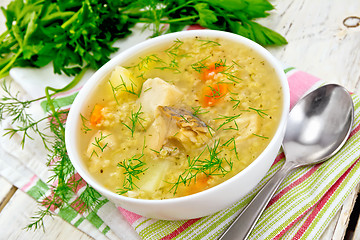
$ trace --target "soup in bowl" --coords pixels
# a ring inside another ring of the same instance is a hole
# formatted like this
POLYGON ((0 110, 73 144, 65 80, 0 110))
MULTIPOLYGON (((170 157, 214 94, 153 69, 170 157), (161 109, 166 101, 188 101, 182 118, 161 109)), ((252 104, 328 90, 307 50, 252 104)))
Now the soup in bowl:
POLYGON ((280 148, 285 128, 289 105, 289 91, 285 75, 275 59, 263 48, 250 40, 234 34, 211 30, 200 30, 174 33, 148 40, 123 52, 108 62, 91 77, 78 94, 70 111, 66 126, 66 144, 69 156, 74 166, 81 176, 93 187, 116 204, 128 210, 147 217, 172 220, 196 218, 210 214, 230 206, 251 191, 265 175, 273 162, 280 148))

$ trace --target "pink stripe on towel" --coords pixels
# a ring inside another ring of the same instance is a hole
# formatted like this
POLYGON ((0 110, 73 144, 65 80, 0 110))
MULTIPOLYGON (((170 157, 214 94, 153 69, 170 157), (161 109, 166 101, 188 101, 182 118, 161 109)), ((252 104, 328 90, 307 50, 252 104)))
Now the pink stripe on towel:
POLYGON ((288 76, 288 81, 290 92, 290 107, 292 108, 295 103, 311 88, 314 84, 320 80, 320 79, 313 76, 305 72, 299 71, 297 71, 291 75, 288 76))
POLYGON ((129 211, 120 207, 118 207, 118 209, 123 215, 130 224, 132 224, 137 220, 142 217, 142 216, 135 213, 129 211))

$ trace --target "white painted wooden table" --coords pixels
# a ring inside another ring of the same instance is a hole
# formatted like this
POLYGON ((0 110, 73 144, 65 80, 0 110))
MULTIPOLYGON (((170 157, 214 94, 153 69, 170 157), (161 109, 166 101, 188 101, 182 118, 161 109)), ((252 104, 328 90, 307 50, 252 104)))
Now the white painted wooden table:
MULTIPOLYGON (((360 0, 293 0, 281 1, 272 1, 276 8, 268 18, 259 21, 265 25, 283 34, 287 39, 289 44, 285 46, 268 48, 280 61, 286 64, 308 72, 329 82, 342 84, 351 91, 360 94, 360 27, 346 27, 343 22, 347 17, 352 16, 360 17, 360 0)), ((29 196, 17 189, 4 179, 0 177, 0 239, 92 239, 58 217, 45 220, 46 232, 40 230, 35 232, 23 230, 37 209, 37 203, 29 196)), ((344 239, 346 233, 346 239, 360 239, 360 225, 353 231, 348 228, 348 221, 358 194, 359 185, 351 194, 329 226, 323 236, 323 240, 333 239, 337 240, 344 239)), ((4 31, 5 27, 3 15, 0 15, 0 32, 4 31)), ((0 6, 6 6, 10 0, 0 0, 0 6)), ((351 24, 356 24, 357 20, 345 22, 351 24)), ((355 215, 355 224, 358 217, 355 215)))

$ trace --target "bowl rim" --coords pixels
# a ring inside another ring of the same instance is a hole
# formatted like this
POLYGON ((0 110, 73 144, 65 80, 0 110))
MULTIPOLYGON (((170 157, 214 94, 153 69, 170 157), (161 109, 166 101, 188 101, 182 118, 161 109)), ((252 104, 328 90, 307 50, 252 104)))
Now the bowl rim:
POLYGON ((246 38, 236 34, 217 30, 193 30, 170 33, 161 36, 146 40, 131 47, 120 53, 110 60, 94 73, 87 81, 77 95, 70 109, 67 120, 65 131, 65 142, 70 160, 76 170, 79 174, 88 184, 101 193, 112 198, 121 201, 129 201, 134 203, 151 205, 164 204, 175 204, 179 202, 190 201, 198 199, 217 191, 227 185, 231 185, 248 172, 258 164, 268 153, 272 148, 278 138, 282 138, 285 129, 290 106, 290 91, 285 73, 280 63, 270 52, 260 45, 246 38), (81 155, 76 147, 78 139, 75 133, 80 117, 81 110, 85 109, 86 101, 84 100, 88 99, 88 92, 91 92, 94 87, 117 66, 133 55, 144 51, 153 46, 179 38, 195 37, 196 36, 215 38, 224 38, 237 42, 253 49, 271 65, 279 78, 281 84, 283 96, 283 107, 280 120, 277 129, 270 142, 258 157, 249 165, 245 169, 223 182, 215 186, 197 193, 185 196, 168 199, 141 199, 133 198, 117 194, 108 189, 100 184, 86 169, 85 163, 81 163, 81 155))

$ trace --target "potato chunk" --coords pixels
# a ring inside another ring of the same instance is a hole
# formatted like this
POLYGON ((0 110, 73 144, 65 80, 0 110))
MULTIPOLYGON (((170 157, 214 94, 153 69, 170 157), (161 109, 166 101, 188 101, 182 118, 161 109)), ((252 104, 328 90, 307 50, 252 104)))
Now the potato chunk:
POLYGON ((141 89, 141 84, 142 84, 139 80, 139 79, 133 77, 130 71, 120 66, 117 66, 113 71, 111 74, 109 81, 110 86, 113 90, 112 91, 116 93, 117 96, 120 96, 124 94, 139 94, 139 93, 141 89))

